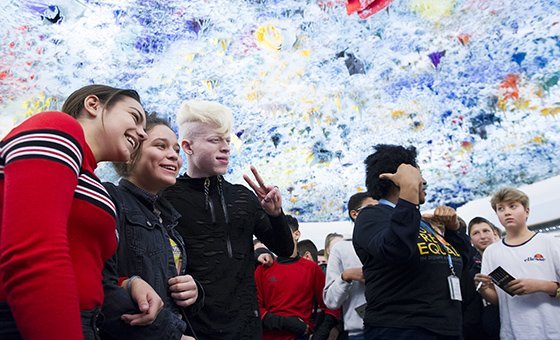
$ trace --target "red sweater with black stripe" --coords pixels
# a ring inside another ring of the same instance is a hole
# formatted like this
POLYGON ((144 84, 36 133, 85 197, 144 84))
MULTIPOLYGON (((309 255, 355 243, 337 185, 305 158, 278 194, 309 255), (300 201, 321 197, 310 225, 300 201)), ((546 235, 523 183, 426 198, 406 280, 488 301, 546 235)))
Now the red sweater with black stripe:
POLYGON ((32 116, 11 131, 0 144, 0 301, 6 301, 9 305, 23 339, 82 339, 80 310, 89 310, 101 305, 103 300, 102 269, 104 262, 114 253, 117 244, 115 224, 115 208, 107 193, 94 173, 97 162, 85 139, 83 129, 76 119, 62 112, 44 112, 32 116))
MULTIPOLYGON (((319 308, 338 319, 340 316, 338 311, 328 309, 324 304, 322 294, 325 283, 325 275, 317 263, 300 257, 292 258, 283 258, 279 257, 270 267, 258 266, 255 272, 255 279, 261 319, 264 319, 269 312, 282 317, 296 316, 302 320, 313 330, 312 313, 315 301, 319 308)), ((268 330, 264 329, 263 334, 263 340, 293 340, 295 335, 285 330, 268 330)))

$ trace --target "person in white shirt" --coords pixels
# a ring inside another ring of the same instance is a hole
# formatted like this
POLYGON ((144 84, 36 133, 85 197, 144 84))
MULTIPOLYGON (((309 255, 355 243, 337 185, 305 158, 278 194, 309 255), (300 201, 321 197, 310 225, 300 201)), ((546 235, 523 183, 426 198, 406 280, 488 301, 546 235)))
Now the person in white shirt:
MULTIPOLYGON (((365 281, 362 269, 362 264, 355 251, 351 239, 345 239, 336 243, 331 249, 326 272, 326 280, 325 287, 323 291, 323 297, 326 307, 333 309, 338 309, 342 307, 344 326, 344 330, 348 332, 349 339, 356 340, 363 339, 363 320, 356 310, 356 308, 365 307, 366 302, 365 295, 365 281)), ((349 199, 348 206, 348 211, 350 219, 354 221, 362 208, 369 205, 374 205, 379 203, 367 193, 356 193, 349 199)))
POLYGON ((560 339, 560 241, 545 234, 535 233, 529 229, 526 222, 529 214, 529 199, 525 193, 513 188, 503 188, 493 195, 491 201, 492 207, 496 212, 500 221, 506 231, 506 236, 501 242, 497 242, 487 247, 483 255, 481 273, 476 275, 474 279, 476 284, 480 284, 480 292, 484 298, 494 304, 499 304, 501 326, 500 331, 500 339, 560 339), (515 279, 500 288, 494 285, 489 274, 500 266, 515 279))

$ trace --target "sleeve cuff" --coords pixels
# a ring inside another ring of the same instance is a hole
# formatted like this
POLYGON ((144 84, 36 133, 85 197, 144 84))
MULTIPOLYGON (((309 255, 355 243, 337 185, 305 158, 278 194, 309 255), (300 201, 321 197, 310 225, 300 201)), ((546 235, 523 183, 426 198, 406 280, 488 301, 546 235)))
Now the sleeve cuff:
POLYGON ((266 214, 271 220, 280 219, 284 218, 285 214, 284 215, 283 209, 281 209, 280 214, 278 216, 274 216, 267 214, 266 214))
POLYGON ((118 286, 121 287, 122 287, 122 283, 129 278, 125 276, 121 276, 123 277, 119 277, 118 280, 118 286))
POLYGON ((345 283, 349 285, 352 283, 352 280, 348 281, 343 279, 343 273, 341 273, 339 277, 340 278, 340 282, 345 283))

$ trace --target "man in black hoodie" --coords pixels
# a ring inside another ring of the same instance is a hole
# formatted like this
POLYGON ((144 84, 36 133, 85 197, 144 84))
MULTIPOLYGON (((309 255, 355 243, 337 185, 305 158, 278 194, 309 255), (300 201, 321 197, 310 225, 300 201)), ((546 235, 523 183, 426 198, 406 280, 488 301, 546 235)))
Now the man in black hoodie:
POLYGON ((203 309, 189 319, 198 339, 260 339, 262 335, 254 278, 253 234, 278 256, 290 256, 293 251, 293 243, 290 230, 285 220, 280 193, 277 187, 265 184, 255 168, 250 167, 257 184, 245 174, 244 178, 257 195, 244 186, 229 183, 223 178, 229 162, 232 115, 229 109, 220 104, 206 101, 188 101, 183 104, 177 115, 177 123, 181 140, 181 147, 186 154, 187 172, 179 177, 176 184, 165 191, 164 195, 181 215, 177 228, 185 242, 187 254, 187 271, 200 282, 205 292, 205 303, 203 309))

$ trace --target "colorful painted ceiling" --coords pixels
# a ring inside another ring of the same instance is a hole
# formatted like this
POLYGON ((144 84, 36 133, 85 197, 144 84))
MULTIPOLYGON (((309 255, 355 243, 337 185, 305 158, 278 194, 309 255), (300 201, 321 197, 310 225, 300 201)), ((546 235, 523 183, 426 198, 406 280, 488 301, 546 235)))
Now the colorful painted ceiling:
MULTIPOLYGON (((68 0, 36 1, 2 0, 0 34, 0 134, 4 134, 16 123, 41 110, 60 108, 66 94, 88 83, 101 83, 138 89, 148 110, 172 116, 182 100, 194 98, 216 100, 232 107, 236 120, 229 180, 241 183, 241 175, 253 163, 268 181, 281 186, 286 210, 299 215, 301 221, 324 221, 345 219, 344 203, 351 194, 364 188, 364 159, 377 143, 413 144, 419 148, 421 166, 429 185, 427 206, 445 203, 455 206, 487 194, 499 186, 531 183, 560 174, 560 84, 560 3, 555 0, 516 1, 506 0, 378 0, 375 12, 365 8, 377 1, 356 1, 318 0, 197 0, 114 0, 104 1, 68 0)), ((109 167, 101 167, 100 175, 111 180, 109 167)))

